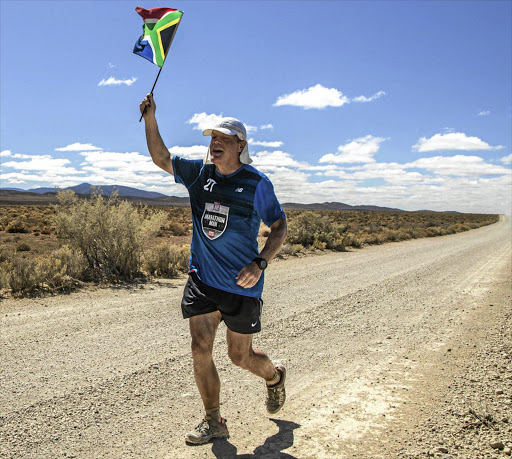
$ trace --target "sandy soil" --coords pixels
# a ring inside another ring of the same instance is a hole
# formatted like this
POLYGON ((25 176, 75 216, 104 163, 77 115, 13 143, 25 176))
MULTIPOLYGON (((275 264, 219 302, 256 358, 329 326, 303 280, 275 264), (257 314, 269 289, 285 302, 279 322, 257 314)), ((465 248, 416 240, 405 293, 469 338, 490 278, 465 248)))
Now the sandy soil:
POLYGON ((231 365, 226 355, 224 324, 217 337, 215 356, 222 382, 222 413, 228 420, 231 438, 195 447, 186 446, 182 436, 202 419, 201 405, 192 376, 187 322, 181 318, 179 304, 185 279, 162 281, 126 288, 100 288, 42 299, 4 300, 0 305, 0 458, 274 458, 507 457, 512 446, 512 330, 511 281, 512 233, 509 217, 502 217, 499 223, 462 234, 369 247, 358 251, 276 261, 267 271, 262 333, 255 337, 255 346, 265 350, 274 361, 287 365, 287 404, 273 419, 267 416, 264 407, 265 388, 261 380, 231 365))

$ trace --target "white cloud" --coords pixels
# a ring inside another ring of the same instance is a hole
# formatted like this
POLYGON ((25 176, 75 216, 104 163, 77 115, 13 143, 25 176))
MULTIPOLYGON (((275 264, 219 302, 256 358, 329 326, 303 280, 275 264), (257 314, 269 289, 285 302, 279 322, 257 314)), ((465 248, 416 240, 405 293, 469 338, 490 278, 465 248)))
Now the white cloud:
POLYGON ((255 167, 259 168, 264 171, 276 170, 276 168, 281 168, 285 167, 290 168, 302 168, 308 165, 303 163, 296 161, 291 154, 278 150, 276 151, 262 151, 255 154, 251 156, 254 162, 255 167))
POLYGON ((10 157, 17 159, 27 159, 36 158, 36 159, 40 156, 36 155, 31 155, 23 154, 15 153, 17 154, 12 154, 12 156, 10 157))
POLYGON ((386 184, 395 185, 410 185, 424 183, 437 183, 443 180, 438 177, 434 177, 429 174, 425 174, 415 171, 410 172, 405 170, 405 165, 397 163, 369 163, 353 167, 334 166, 334 168, 318 173, 319 176, 334 177, 345 180, 351 180, 360 183, 366 180, 382 179, 386 184))
POLYGON ((152 161, 151 157, 148 155, 143 155, 137 152, 129 152, 123 153, 117 152, 92 151, 88 152, 82 152, 81 154, 85 159, 84 163, 81 164, 84 170, 93 170, 97 171, 102 170, 111 175, 112 170, 139 172, 152 172, 159 171, 159 169, 152 161))
POLYGON ((356 97, 352 99, 352 102, 370 102, 379 98, 387 94, 385 93, 387 92, 380 90, 382 91, 379 91, 373 95, 369 97, 367 97, 363 95, 356 97))
POLYGON ((493 147, 488 144, 477 137, 471 136, 458 132, 451 132, 444 134, 436 134, 430 138, 423 137, 419 139, 418 143, 413 146, 414 149, 420 152, 436 151, 441 150, 464 150, 468 151, 473 150, 496 150, 504 148, 500 145, 493 147))
POLYGON ((10 161, 3 163, 3 167, 25 171, 38 171, 55 174, 81 174, 81 172, 71 167, 65 166, 71 163, 69 160, 64 158, 54 158, 48 155, 14 155, 14 157, 18 156, 31 159, 28 161, 10 161))
POLYGON ((274 128, 274 126, 273 125, 269 123, 269 124, 260 125, 259 129, 262 130, 273 130, 274 128))
POLYGON ((31 174, 24 172, 15 172, 4 174, 2 174, 2 180, 4 180, 11 184, 26 184, 30 182, 43 183, 49 183, 53 186, 72 186, 84 182, 84 177, 53 175, 45 172, 44 174, 31 174))
POLYGON ((354 139, 347 143, 338 147, 338 153, 334 154, 327 154, 321 157, 319 161, 321 163, 368 163, 375 162, 374 156, 378 151, 381 143, 387 139, 379 137, 375 137, 371 135, 367 135, 367 136, 354 139))
POLYGON ((280 141, 255 141, 255 140, 251 138, 247 141, 250 145, 267 147, 270 148, 277 148, 282 146, 284 142, 280 141))
POLYGON ((339 107, 350 102, 348 98, 342 94, 342 92, 334 88, 327 88, 319 84, 318 84, 307 89, 296 91, 290 94, 279 96, 273 106, 282 106, 289 105, 302 107, 306 109, 322 109, 330 106, 335 107, 339 107))
POLYGON ((89 143, 84 144, 80 143, 75 143, 68 145, 65 147, 55 148, 56 151, 81 151, 79 152, 86 151, 98 151, 103 149, 99 147, 97 147, 89 143))
POLYGON ((507 164, 512 164, 512 154, 508 154, 510 155, 505 156, 501 158, 500 157, 500 162, 502 162, 504 164, 509 165, 507 164))
POLYGON ((203 145, 195 145, 188 147, 174 146, 169 148, 169 152, 174 155, 180 156, 189 159, 205 159, 208 149, 208 147, 203 145))
POLYGON ((409 168, 418 168, 430 171, 442 176, 446 175, 461 176, 477 176, 510 174, 511 170, 501 166, 487 163, 481 158, 477 156, 456 155, 449 157, 439 156, 427 158, 422 158, 403 166, 409 168))
POLYGON ((208 114, 203 112, 201 113, 197 113, 192 116, 193 117, 186 122, 189 124, 195 124, 193 129, 202 131, 206 129, 210 128, 218 123, 224 118, 222 114, 219 115, 215 114, 208 114))
POLYGON ((123 85, 130 86, 138 79, 134 77, 129 79, 121 80, 117 79, 113 77, 109 77, 108 79, 102 79, 98 84, 98 86, 116 86, 123 85))
POLYGON ((0 157, 7 157, 12 155, 12 152, 9 150, 4 150, 0 152, 0 157))
POLYGON ((483 110, 478 113, 479 116, 489 116, 491 112, 488 110, 483 110))
MULTIPOLYGON (((203 112, 201 113, 196 113, 186 122, 189 124, 195 124, 193 129, 202 131, 206 129, 210 129, 221 121, 225 117, 221 114, 208 114, 203 112)), ((245 123, 244 124, 247 133, 256 132, 259 128, 245 123)))

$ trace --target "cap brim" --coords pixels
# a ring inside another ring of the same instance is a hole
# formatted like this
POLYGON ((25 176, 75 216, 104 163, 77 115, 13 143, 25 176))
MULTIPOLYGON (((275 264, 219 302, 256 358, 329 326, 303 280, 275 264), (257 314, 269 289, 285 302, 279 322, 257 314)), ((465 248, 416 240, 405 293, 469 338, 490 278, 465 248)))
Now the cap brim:
POLYGON ((226 128, 214 128, 210 129, 207 129, 203 131, 203 135, 206 136, 211 136, 214 130, 220 132, 224 134, 230 135, 234 135, 238 136, 239 133, 237 131, 228 129, 226 128))

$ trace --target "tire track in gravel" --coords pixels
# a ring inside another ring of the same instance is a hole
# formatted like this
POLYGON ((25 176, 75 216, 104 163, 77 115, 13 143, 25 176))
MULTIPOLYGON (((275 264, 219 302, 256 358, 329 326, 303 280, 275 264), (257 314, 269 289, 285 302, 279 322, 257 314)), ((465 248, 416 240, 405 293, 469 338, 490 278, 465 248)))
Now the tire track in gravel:
POLYGON ((383 448, 385 427, 401 416, 402 407, 413 398, 424 367, 480 305, 478 295, 487 289, 484 281, 495 276, 511 256, 510 219, 502 218, 498 224, 456 235, 375 246, 358 251, 273 262, 267 273, 262 334, 255 336, 255 346, 264 349, 276 361, 286 363, 289 373, 288 402, 276 421, 268 420, 263 408, 264 390, 260 380, 233 366, 226 357, 224 329, 222 324, 216 344, 215 357, 222 382, 223 415, 228 418, 232 439, 191 449, 183 444, 183 435, 200 420, 201 410, 192 375, 187 322, 181 319, 179 305, 184 279, 146 285, 143 289, 99 289, 46 299, 6 301, 0 306, 2 369, 0 376, 0 457, 52 458, 57 457, 152 457, 156 458, 213 457, 312 457, 363 457, 373 447, 383 448))

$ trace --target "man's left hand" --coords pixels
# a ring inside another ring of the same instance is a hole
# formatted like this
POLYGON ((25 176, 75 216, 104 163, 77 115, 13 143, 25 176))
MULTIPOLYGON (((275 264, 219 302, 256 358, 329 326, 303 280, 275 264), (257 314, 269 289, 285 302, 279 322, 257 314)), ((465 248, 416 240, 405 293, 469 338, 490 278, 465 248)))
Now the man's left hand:
POLYGON ((262 272, 255 262, 251 262, 243 268, 240 271, 236 277, 238 280, 237 285, 243 288, 250 288, 254 286, 258 281, 262 273, 262 272))

